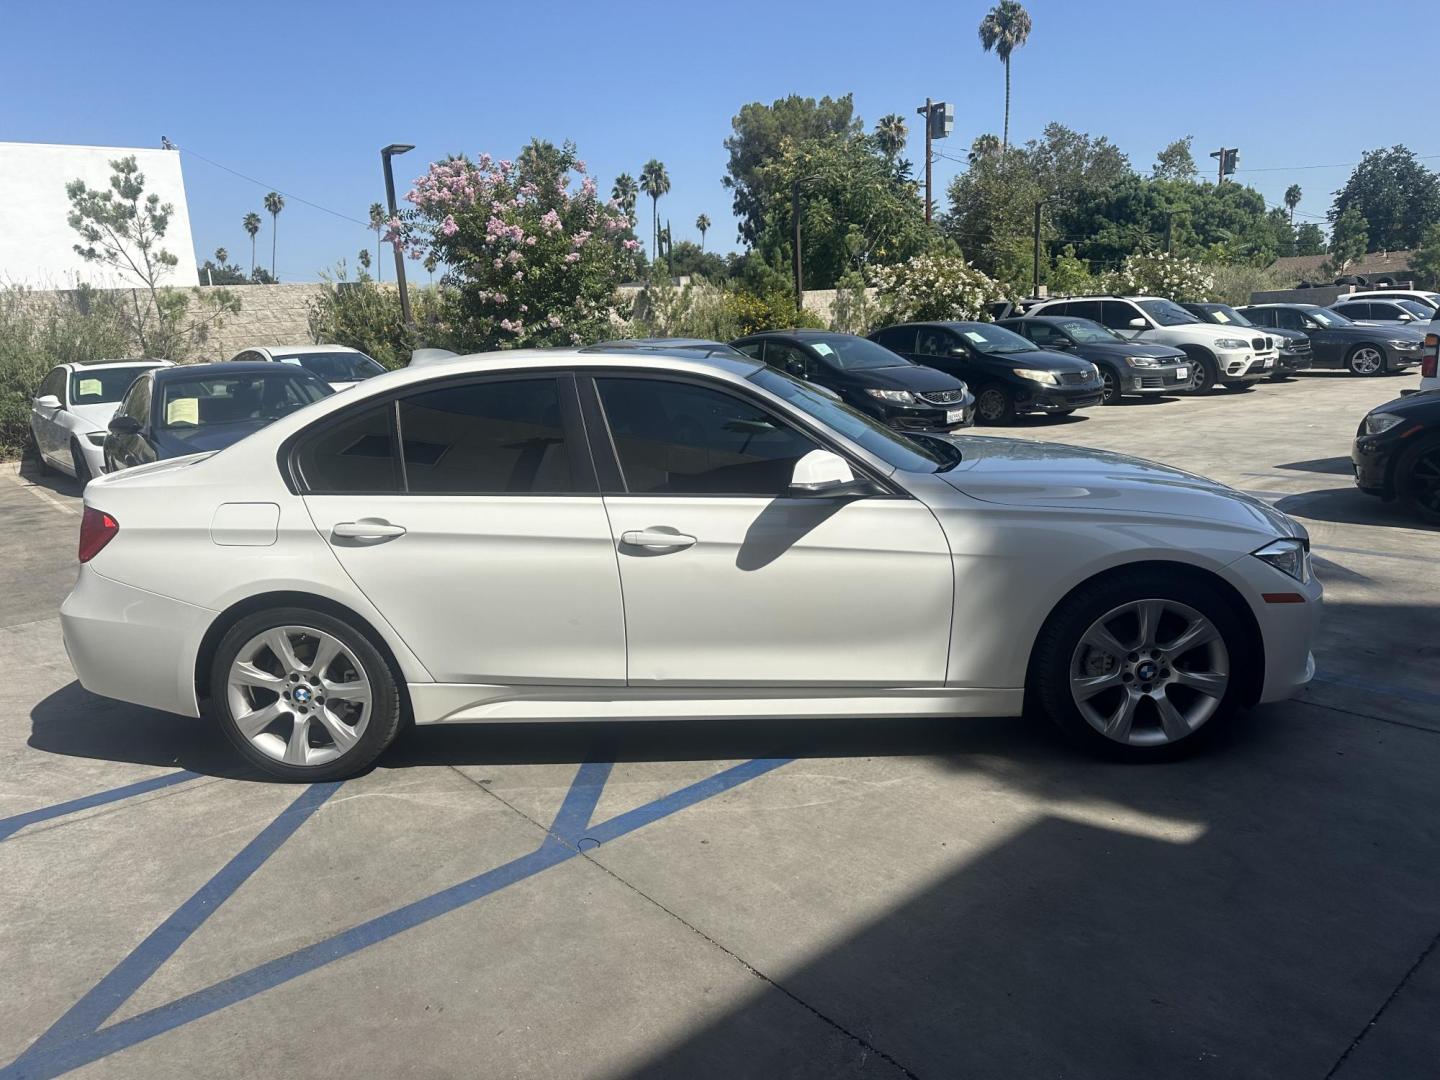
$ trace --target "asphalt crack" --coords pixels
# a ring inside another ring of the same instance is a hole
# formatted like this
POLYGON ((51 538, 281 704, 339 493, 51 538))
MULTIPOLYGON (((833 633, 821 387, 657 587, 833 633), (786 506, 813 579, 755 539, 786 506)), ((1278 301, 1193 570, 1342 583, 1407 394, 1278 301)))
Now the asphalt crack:
POLYGON ((1404 974, 1392 991, 1339 1057, 1325 1076, 1325 1080, 1332 1080, 1358 1047, 1374 1028, 1384 1013, 1399 996, 1410 980, 1440 944, 1440 933, 1437 933, 1404 974))

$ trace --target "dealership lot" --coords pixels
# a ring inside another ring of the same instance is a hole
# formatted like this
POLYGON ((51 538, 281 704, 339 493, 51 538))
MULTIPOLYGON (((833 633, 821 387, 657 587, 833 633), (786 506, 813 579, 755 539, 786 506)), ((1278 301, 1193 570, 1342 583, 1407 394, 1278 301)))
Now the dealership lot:
POLYGON ((0 658, 0 972, 0 1076, 47 1076, 78 1068, 115 1076, 410 1074, 426 1076, 1400 1076, 1432 1071, 1440 1046, 1431 1018, 1440 1000, 1440 788, 1440 535, 1353 489, 1346 454, 1359 417, 1415 380, 1315 375, 1195 400, 1145 399, 1059 421, 1024 420, 1013 434, 1135 453, 1199 472, 1270 500, 1308 525, 1328 595, 1317 682, 1295 701, 1261 709, 1209 755, 1171 766, 1131 769, 1076 757, 1041 726, 1019 721, 770 722, 445 728, 413 732, 362 779, 305 788, 260 782, 205 724, 93 698, 73 683, 55 613, 73 577, 76 489, 22 472, 0 475, 0 658))

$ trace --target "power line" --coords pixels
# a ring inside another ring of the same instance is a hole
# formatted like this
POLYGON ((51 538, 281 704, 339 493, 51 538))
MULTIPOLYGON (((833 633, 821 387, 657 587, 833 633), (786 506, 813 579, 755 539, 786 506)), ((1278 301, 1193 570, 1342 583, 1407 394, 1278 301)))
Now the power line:
POLYGON ((243 179, 269 191, 274 191, 287 199, 310 207, 370 230, 372 225, 366 222, 281 189, 209 158, 192 149, 177 146, 176 148, 213 166, 243 179))
MULTIPOLYGON (((1353 167, 1362 163, 1360 162, 1346 162, 1342 163, 1305 165, 1278 167, 1269 167, 1242 169, 1237 169, 1236 172, 1275 172, 1311 170, 1318 169, 1353 167)), ((1416 160, 1430 160, 1440 158, 1440 153, 1430 155, 1416 155, 1416 160)))

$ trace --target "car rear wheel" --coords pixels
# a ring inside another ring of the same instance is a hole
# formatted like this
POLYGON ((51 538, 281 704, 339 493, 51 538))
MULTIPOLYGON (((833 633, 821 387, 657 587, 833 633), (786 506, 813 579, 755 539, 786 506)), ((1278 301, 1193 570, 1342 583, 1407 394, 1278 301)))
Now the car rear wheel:
POLYGON ((1233 610, 1215 591, 1189 580, 1151 571, 1097 582, 1075 593, 1051 618, 1038 641, 1031 685, 1045 711, 1067 735, 1096 753, 1131 761, 1164 760, 1191 752, 1232 719, 1239 708, 1247 651, 1243 626, 1233 610))
POLYGON ((274 608, 244 617, 226 632, 217 650, 210 677, 211 700, 224 733, 247 760, 273 777, 298 781, 331 780, 351 776, 372 764, 396 737, 403 717, 397 678, 386 659, 366 636, 330 614, 303 608, 274 608))
POLYGON ((1355 347, 1347 357, 1347 368, 1353 374, 1360 376, 1376 376, 1384 373, 1386 369, 1386 360, 1380 349, 1373 345, 1363 344, 1355 347))
POLYGON ((1398 496, 1407 509, 1429 523, 1440 525, 1440 437, 1419 444, 1407 450, 1396 464, 1396 486, 1398 496))
POLYGON ((999 384, 992 384, 982 387, 976 399, 976 419, 985 424, 1004 424, 1012 422, 1015 417, 1015 407, 1012 394, 999 384))

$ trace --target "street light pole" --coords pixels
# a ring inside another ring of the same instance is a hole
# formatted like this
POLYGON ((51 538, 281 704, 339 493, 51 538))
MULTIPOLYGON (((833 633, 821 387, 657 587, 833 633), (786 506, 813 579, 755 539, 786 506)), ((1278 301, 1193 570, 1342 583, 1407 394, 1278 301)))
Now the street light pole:
POLYGON ((793 272, 797 315, 803 308, 802 260, 801 247, 800 194, 800 178, 796 177, 792 185, 792 268, 793 272))
POLYGON ((1044 201, 1037 201, 1034 210, 1033 263, 1032 296, 1039 296, 1040 274, 1041 228, 1041 217, 1044 201))
MULTIPOLYGON (((391 144, 381 149, 387 200, 390 217, 394 219, 398 215, 391 160, 393 156, 413 150, 415 146, 406 144, 391 144)), ((401 305, 402 319, 407 328, 414 326, 409 299, 402 246, 399 242, 392 242, 396 267, 396 274, 401 305)))

